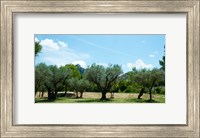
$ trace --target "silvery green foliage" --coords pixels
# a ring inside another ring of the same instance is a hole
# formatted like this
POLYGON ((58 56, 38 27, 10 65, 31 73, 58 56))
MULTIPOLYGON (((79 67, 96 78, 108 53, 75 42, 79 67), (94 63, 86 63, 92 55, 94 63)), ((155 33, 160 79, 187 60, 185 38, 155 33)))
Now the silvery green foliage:
POLYGON ((45 79, 44 75, 43 74, 45 73, 46 65, 45 63, 42 63, 38 65, 35 67, 35 93, 41 90, 39 89, 44 85, 45 79))
POLYGON ((92 64, 86 71, 85 74, 86 78, 90 81, 97 85, 97 87, 102 91, 102 95, 103 93, 106 94, 108 92, 115 83, 118 77, 123 73, 121 67, 118 65, 113 65, 111 64, 107 67, 105 67, 101 65, 92 64))
POLYGON ((131 79, 132 83, 136 83, 140 85, 144 88, 147 88, 149 92, 150 96, 150 101, 152 98, 152 88, 159 85, 160 84, 164 85, 165 81, 165 75, 164 70, 160 69, 157 69, 155 68, 151 70, 146 69, 136 70, 134 67, 132 71, 132 72, 129 73, 130 81, 131 79))
POLYGON ((48 92, 48 97, 51 101, 51 99, 55 99, 56 96, 59 88, 60 87, 62 82, 69 76, 71 71, 67 68, 63 67, 59 67, 59 69, 56 65, 52 65, 48 66, 44 63, 42 63, 36 66, 36 75, 35 73, 36 82, 37 84, 44 85, 46 88, 48 92), (42 83, 39 83, 40 82, 42 83))

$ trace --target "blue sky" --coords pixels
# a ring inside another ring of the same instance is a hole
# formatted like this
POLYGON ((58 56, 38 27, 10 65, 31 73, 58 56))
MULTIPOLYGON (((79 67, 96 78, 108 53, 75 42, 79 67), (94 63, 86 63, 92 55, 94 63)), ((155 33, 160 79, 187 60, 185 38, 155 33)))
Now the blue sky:
POLYGON ((72 35, 66 34, 61 34, 57 35, 53 34, 36 34, 35 37, 35 41, 39 41, 42 46, 42 51, 38 55, 35 60, 36 64, 43 62, 49 65, 57 65, 59 66, 72 63, 73 64, 79 64, 85 68, 93 63, 99 64, 101 65, 108 66, 108 64, 118 64, 123 68, 124 73, 130 71, 135 66, 137 69, 146 68, 150 69, 155 68, 160 68, 159 61, 162 57, 164 55, 165 35, 160 34, 158 35, 129 35, 131 34, 126 35, 122 34, 118 35, 113 34, 107 35, 96 35, 92 34, 90 35, 82 34, 78 35, 74 34, 72 35))

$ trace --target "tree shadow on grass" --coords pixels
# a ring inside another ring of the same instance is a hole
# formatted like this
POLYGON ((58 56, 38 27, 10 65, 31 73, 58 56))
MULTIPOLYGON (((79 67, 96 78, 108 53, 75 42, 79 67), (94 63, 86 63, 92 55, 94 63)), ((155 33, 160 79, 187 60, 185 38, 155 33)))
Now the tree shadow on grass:
POLYGON ((152 100, 148 100, 140 98, 141 99, 135 98, 137 99, 132 99, 137 103, 160 103, 160 102, 153 99, 152 100))
POLYGON ((151 100, 145 100, 146 103, 160 103, 160 102, 153 99, 151 100))
POLYGON ((108 98, 105 100, 97 99, 87 98, 89 99, 82 98, 78 98, 62 97, 57 97, 55 101, 48 101, 48 99, 46 98, 39 99, 37 98, 35 99, 35 103, 55 103, 53 102, 62 103, 162 103, 153 99, 151 101, 148 99, 149 100, 145 99, 136 99, 138 98, 133 99, 129 98, 131 99, 116 99, 108 98))
POLYGON ((49 102, 47 98, 40 99, 36 98, 38 99, 35 99, 35 103, 44 103, 49 102))
POLYGON ((75 97, 75 94, 71 93, 65 93, 67 94, 63 93, 59 93, 58 92, 57 97, 66 97, 71 98, 75 97))
POLYGON ((82 99, 75 101, 78 103, 105 103, 110 102, 113 100, 109 99, 102 100, 100 99, 82 99))

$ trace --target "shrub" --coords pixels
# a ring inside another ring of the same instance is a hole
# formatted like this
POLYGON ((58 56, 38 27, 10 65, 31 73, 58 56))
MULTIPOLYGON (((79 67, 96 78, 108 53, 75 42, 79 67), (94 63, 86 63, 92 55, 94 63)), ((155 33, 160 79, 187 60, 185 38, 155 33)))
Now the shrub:
POLYGON ((129 85, 125 90, 124 92, 129 93, 139 93, 140 91, 140 87, 139 87, 136 85, 129 85))
POLYGON ((163 86, 159 86, 155 88, 155 92, 159 94, 165 94, 165 87, 163 86))

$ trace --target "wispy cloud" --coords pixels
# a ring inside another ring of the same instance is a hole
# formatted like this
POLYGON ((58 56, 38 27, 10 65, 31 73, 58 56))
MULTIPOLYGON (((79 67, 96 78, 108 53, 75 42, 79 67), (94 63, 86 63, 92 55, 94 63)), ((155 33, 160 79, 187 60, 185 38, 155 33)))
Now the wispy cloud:
POLYGON ((49 65, 57 65, 59 66, 69 64, 79 64, 82 66, 88 66, 94 63, 105 66, 109 66, 109 63, 113 64, 117 64, 121 65, 124 72, 132 70, 132 67, 141 68, 147 68, 158 67, 159 65, 158 61, 162 58, 163 52, 164 38, 163 36, 149 35, 105 35, 107 36, 101 35, 70 35, 35 35, 35 41, 41 42, 42 46, 42 50, 36 59, 36 64, 43 62, 49 65))
POLYGON ((85 53, 86 54, 83 54, 79 53, 67 48, 68 49, 63 49, 56 52, 54 51, 45 55, 43 59, 43 60, 48 62, 50 64, 54 64, 59 66, 69 64, 79 64, 83 67, 87 67, 86 66, 85 60, 90 58, 90 55, 85 53))
POLYGON ((82 39, 76 37, 72 37, 75 39, 86 44, 90 46, 94 46, 94 47, 106 50, 111 52, 125 56, 132 57, 132 56, 128 54, 117 50, 111 49, 107 47, 104 47, 95 43, 82 39))
POLYGON ((153 58, 154 56, 155 58, 155 54, 150 54, 149 57, 153 58))
POLYGON ((60 60, 59 58, 56 58, 49 56, 43 58, 44 61, 42 61, 46 63, 47 62, 51 64, 52 65, 62 66, 66 64, 64 60, 60 60))
POLYGON ((134 67, 137 69, 144 69, 144 68, 148 69, 152 69, 153 67, 153 65, 151 64, 146 64, 140 59, 139 59, 134 63, 127 63, 127 67, 130 69, 132 69, 134 67))
POLYGON ((154 58, 158 53, 159 52, 155 51, 151 54, 149 54, 149 57, 154 58))

